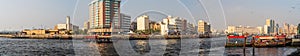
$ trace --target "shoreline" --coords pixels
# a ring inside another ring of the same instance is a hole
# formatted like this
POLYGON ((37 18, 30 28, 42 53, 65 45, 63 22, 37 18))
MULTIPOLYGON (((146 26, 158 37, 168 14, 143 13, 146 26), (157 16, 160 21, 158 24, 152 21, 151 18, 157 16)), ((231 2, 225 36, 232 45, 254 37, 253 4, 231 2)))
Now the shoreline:
POLYGON ((18 35, 4 34, 0 34, 0 37, 9 38, 21 38, 36 39, 132 39, 130 40, 135 39, 186 39, 193 38, 191 39, 196 38, 210 38, 221 37, 219 36, 205 37, 201 37, 194 35, 116 35, 106 36, 90 35, 18 35))

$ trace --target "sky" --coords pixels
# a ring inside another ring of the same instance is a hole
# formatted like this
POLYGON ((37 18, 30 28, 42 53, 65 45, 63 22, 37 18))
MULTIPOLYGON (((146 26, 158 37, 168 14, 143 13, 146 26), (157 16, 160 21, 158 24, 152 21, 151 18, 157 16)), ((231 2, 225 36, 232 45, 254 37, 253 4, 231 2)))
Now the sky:
MULTIPOLYGON (((296 24, 300 23, 300 0, 122 0, 121 5, 121 13, 129 15, 132 17, 133 22, 137 16, 144 14, 151 14, 176 16, 181 17, 187 19, 191 23, 197 25, 197 20, 203 20, 209 22, 212 26, 213 29, 218 29, 220 30, 225 28, 230 25, 236 26, 240 25, 249 26, 264 26, 266 18, 274 19, 278 24, 282 25, 284 22, 296 25, 296 24)), ((83 27, 83 23, 88 20, 88 4, 93 0, 0 0, 0 30, 24 29, 41 28, 53 28, 55 24, 65 23, 66 16, 71 16, 71 22, 76 25, 83 27)), ((150 16, 150 20, 161 20, 166 16, 150 16)))

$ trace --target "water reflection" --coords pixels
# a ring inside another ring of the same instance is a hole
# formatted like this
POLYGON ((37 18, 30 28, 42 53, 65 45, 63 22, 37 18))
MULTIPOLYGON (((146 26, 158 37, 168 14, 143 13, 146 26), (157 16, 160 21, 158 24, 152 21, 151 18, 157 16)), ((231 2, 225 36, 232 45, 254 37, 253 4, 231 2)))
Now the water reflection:
POLYGON ((225 49, 226 53, 226 54, 230 56, 231 55, 243 56, 244 54, 247 56, 253 56, 254 53, 255 55, 256 56, 286 56, 290 54, 292 54, 290 53, 296 51, 297 48, 289 47, 280 47, 270 48, 272 47, 264 48, 259 48, 247 47, 245 50, 245 54, 244 52, 242 47, 229 47, 225 49))
POLYGON ((278 47, 280 48, 255 48, 255 50, 256 54, 254 55, 267 56, 286 56, 288 55, 284 55, 285 51, 285 49, 288 49, 286 48, 278 47))
POLYGON ((101 56, 119 56, 114 47, 113 48, 113 44, 105 43, 101 43, 97 44, 97 45, 101 56))
MULTIPOLYGON (((182 39, 184 40, 176 39, 160 40, 156 40, 161 42, 151 42, 148 40, 129 40, 130 44, 129 46, 136 52, 142 55, 144 55, 151 52, 154 49, 164 49, 166 51, 153 51, 156 53, 163 53, 163 56, 177 56, 181 55, 192 56, 190 55, 199 56, 204 56, 217 55, 236 56, 243 56, 244 54, 247 56, 253 56, 251 55, 255 54, 255 56, 271 56, 269 55, 276 56, 285 56, 296 50, 298 48, 286 47, 268 48, 257 48, 247 47, 245 50, 245 54, 242 47, 229 47, 225 48, 224 45, 224 41, 223 43, 222 40, 223 39, 218 39, 218 41, 213 41, 209 38, 201 38, 203 39, 182 39), (160 45, 152 45, 154 44, 162 44, 160 45), (164 46, 162 45, 166 45, 165 48, 166 47, 165 49, 163 48, 164 46), (181 41, 187 41, 187 42, 185 43, 181 41), (219 41, 220 41, 222 42, 218 42, 219 41), (184 48, 187 47, 189 48, 184 48), (223 46, 221 46, 222 44, 223 46), (188 41, 187 40, 190 40, 188 41)), ((99 43, 98 42, 101 55, 113 55, 117 54, 117 52, 112 50, 116 50, 115 49, 112 44, 113 43, 99 43)), ((123 53, 119 55, 128 55, 132 53, 127 53, 125 54, 123 53)), ((214 40, 216 40, 215 38, 214 40)))
POLYGON ((178 55, 187 56, 208 56, 212 55, 223 56, 223 55, 228 56, 234 55, 238 56, 242 56, 245 54, 247 56, 251 56, 255 53, 255 56, 286 56, 292 54, 290 53, 298 54, 300 50, 296 51, 298 47, 279 47, 269 48, 271 47, 265 48, 256 48, 248 47, 245 49, 245 53, 243 52, 243 48, 241 47, 231 47, 225 48, 224 45, 224 39, 216 38, 200 38, 198 39, 179 39, 157 40, 159 39, 153 40, 119 40, 115 42, 117 43, 102 43, 90 42, 86 42, 82 40, 72 40, 40 39, 0 39, 0 55, 54 55, 52 56, 61 55, 81 55, 83 56, 88 55, 115 56, 120 56, 118 55, 127 56, 137 55, 162 56, 160 55, 167 56, 180 56, 178 55))
POLYGON ((0 38, 0 56, 23 56, 21 55, 29 56, 44 55, 55 56, 59 55, 58 56, 66 55, 73 56, 74 54, 73 48, 72 41, 68 40, 51 40, 35 39, 12 39, 0 38))
POLYGON ((130 41, 132 42, 130 43, 134 45, 132 46, 135 51, 140 54, 144 54, 143 55, 146 53, 150 52, 151 49, 149 45, 149 41, 145 40, 139 40, 135 41, 130 41))
POLYGON ((181 42, 180 44, 181 41, 177 39, 169 39, 171 40, 167 40, 167 44, 165 54, 164 52, 164 56, 179 56, 179 55, 181 48, 181 42))

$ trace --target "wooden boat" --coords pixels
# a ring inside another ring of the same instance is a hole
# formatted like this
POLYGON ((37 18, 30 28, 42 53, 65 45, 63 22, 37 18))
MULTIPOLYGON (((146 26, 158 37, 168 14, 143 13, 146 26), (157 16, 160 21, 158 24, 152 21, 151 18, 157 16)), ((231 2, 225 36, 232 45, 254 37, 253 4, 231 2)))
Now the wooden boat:
POLYGON ((255 36, 254 39, 254 44, 252 44, 256 47, 265 47, 280 46, 285 46, 286 43, 285 38, 287 36, 283 35, 277 35, 275 36, 255 36))
POLYGON ((296 45, 300 45, 300 35, 295 35, 293 39, 292 37, 292 42, 291 40, 292 43, 290 44, 295 46, 296 45))
POLYGON ((228 35, 226 41, 225 47, 239 47, 244 46, 244 45, 246 42, 246 36, 242 35, 243 36, 233 35, 228 35))

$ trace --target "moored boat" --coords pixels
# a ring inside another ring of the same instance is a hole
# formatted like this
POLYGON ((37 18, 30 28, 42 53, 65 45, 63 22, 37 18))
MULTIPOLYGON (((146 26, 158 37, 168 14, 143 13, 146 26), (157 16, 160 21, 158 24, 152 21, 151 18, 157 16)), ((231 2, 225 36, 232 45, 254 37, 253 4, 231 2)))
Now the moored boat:
POLYGON ((287 36, 283 35, 277 35, 275 36, 255 36, 254 39, 254 44, 252 44, 256 47, 266 47, 281 46, 285 46, 286 43, 285 38, 287 36))
POLYGON ((300 45, 300 35, 295 35, 293 39, 292 37, 292 41, 291 45, 297 46, 295 45, 300 45))
POLYGON ((239 47, 244 46, 244 45, 246 42, 246 36, 242 35, 228 35, 227 37, 225 46, 228 47, 239 47))

